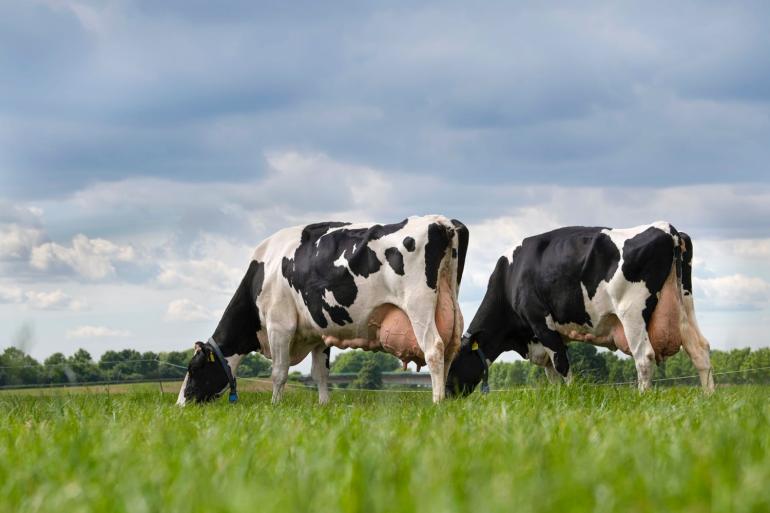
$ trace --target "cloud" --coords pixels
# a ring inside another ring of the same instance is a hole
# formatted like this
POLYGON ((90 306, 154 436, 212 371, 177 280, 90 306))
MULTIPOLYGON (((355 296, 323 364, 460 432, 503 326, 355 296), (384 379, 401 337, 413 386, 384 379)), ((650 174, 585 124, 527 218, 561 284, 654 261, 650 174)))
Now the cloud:
POLYGON ((742 274, 731 275, 708 278, 693 277, 694 293, 698 305, 702 304, 706 309, 727 310, 733 310, 760 309, 766 307, 770 304, 770 282, 758 277, 747 276, 742 274))
POLYGON ((175 300, 169 303, 164 319, 168 321, 193 321, 212 320, 216 319, 216 315, 210 310, 186 298, 175 300))
POLYGON ((104 338, 130 337, 131 335, 130 331, 125 330, 112 329, 107 327, 101 326, 83 325, 68 331, 66 335, 68 339, 104 338))
POLYGON ((84 301, 76 299, 66 294, 60 290, 55 290, 50 292, 42 292, 30 291, 25 293, 26 302, 31 308, 39 310, 68 310, 76 312, 88 309, 88 306, 84 301))
POLYGON ((178 288, 185 287, 198 290, 218 292, 232 292, 242 277, 243 271, 227 265, 219 260, 206 259, 202 260, 190 260, 186 261, 180 260, 160 263, 161 270, 156 280, 161 287, 168 288, 178 288))
POLYGON ((91 239, 81 233, 73 238, 70 246, 64 246, 54 242, 45 243, 32 249, 30 263, 33 268, 44 271, 57 268, 68 268, 80 276, 92 280, 96 280, 115 275, 115 262, 133 262, 137 260, 137 255, 133 247, 126 245, 118 245, 108 240, 99 238, 91 239))
POLYGON ((18 303, 22 302, 24 296, 22 289, 14 286, 8 286, 0 285, 0 303, 18 303))
POLYGON ((317 6, 306 4, 277 9, 245 1, 229 3, 227 11, 211 6, 189 7, 189 2, 160 6, 139 2, 111 2, 90 6, 78 2, 16 3, 0 6, 0 63, 7 72, 0 90, 6 100, 0 137, 3 168, 10 170, 0 187, 15 197, 55 197, 101 181, 118 181, 139 175, 195 182, 248 182, 268 171, 263 154, 295 148, 307 153, 324 153, 359 165, 452 179, 468 185, 481 179, 496 184, 660 185, 734 181, 767 183, 770 77, 763 53, 770 42, 761 21, 769 14, 767 5, 755 2, 727 6, 689 1, 678 5, 672 18, 659 8, 642 12, 632 5, 608 7, 599 1, 575 6, 527 2, 474 6, 458 3, 317 6), (671 19, 690 19, 685 28, 671 19), (44 41, 34 36, 40 31, 49 35, 44 41), (290 27, 297 37, 282 37, 290 27))
POLYGON ((66 310, 76 312, 86 310, 88 307, 86 302, 82 300, 76 299, 60 290, 46 291, 23 291, 20 287, 0 285, 0 303, 13 304, 22 304, 34 310, 66 310))
POLYGON ((0 225, 0 259, 18 259, 27 257, 35 246, 41 241, 43 234, 41 230, 37 228, 21 226, 17 224, 0 225))

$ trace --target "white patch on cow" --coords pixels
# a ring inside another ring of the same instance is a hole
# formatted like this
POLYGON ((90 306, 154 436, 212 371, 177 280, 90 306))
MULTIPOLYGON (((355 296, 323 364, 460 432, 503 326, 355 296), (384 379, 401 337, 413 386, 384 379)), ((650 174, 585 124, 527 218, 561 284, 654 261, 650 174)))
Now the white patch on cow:
POLYGON ((333 262, 334 265, 338 267, 343 267, 349 269, 349 264, 346 258, 345 257, 345 252, 343 252, 338 259, 333 262))

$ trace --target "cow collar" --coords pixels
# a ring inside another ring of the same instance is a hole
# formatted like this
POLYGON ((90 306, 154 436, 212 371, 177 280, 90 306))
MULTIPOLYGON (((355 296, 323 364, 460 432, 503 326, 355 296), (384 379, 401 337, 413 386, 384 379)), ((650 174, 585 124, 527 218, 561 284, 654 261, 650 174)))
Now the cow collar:
POLYGON ((228 379, 230 389, 229 398, 229 403, 235 403, 238 398, 236 387, 236 381, 233 375, 230 367, 216 341, 211 337, 207 342, 212 348, 228 379))
POLYGON ((483 368, 481 388, 481 393, 485 394, 489 393, 488 375, 489 373, 489 362, 487 359, 478 342, 474 341, 471 346, 471 350, 477 354, 482 362, 483 368))

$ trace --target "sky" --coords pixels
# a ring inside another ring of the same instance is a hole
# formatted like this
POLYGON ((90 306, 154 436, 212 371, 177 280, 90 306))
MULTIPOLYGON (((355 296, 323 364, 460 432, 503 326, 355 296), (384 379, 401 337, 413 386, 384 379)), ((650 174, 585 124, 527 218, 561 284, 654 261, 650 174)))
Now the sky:
POLYGON ((496 259, 524 237, 565 225, 628 227, 665 219, 694 238, 694 296, 699 323, 714 349, 770 346, 765 327, 770 321, 770 39, 767 2, 413 2, 336 2, 7 0, 0 4, 0 349, 15 345, 41 359, 57 351, 70 355, 81 346, 97 357, 108 349, 181 350, 209 337, 260 241, 282 227, 327 220, 396 222, 409 215, 439 213, 462 220, 470 229, 470 246, 460 298, 467 323, 473 317, 496 259))

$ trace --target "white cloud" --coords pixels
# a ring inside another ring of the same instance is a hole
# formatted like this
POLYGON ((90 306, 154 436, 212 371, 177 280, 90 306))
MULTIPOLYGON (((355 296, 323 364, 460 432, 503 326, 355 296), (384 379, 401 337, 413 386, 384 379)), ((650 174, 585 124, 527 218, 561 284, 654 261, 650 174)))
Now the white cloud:
POLYGON ((114 262, 131 262, 137 260, 137 254, 133 247, 126 245, 118 245, 108 240, 99 238, 91 239, 82 234, 78 234, 72 240, 71 246, 67 247, 54 242, 48 242, 34 248, 31 254, 30 263, 34 268, 45 271, 57 267, 68 267, 84 278, 95 280, 104 278, 115 274, 114 262))
MULTIPOLYGON (((161 270, 157 277, 157 282, 161 287, 176 288, 186 287, 199 290, 219 292, 233 292, 242 277, 243 271, 230 266, 219 260, 208 259, 200 260, 179 260, 160 263, 161 270)), ((244 255, 244 260, 247 260, 249 255, 244 255)))
POLYGON ((131 335, 130 331, 113 329, 102 326, 83 325, 68 331, 66 335, 68 339, 102 338, 127 337, 131 335))
POLYGON ((8 286, 0 285, 0 303, 23 304, 35 310, 67 310, 76 312, 88 309, 87 305, 84 301, 76 299, 60 290, 46 291, 24 291, 20 288, 15 286, 8 286))
POLYGON ((211 320, 216 318, 215 313, 205 307, 185 298, 176 300, 169 303, 166 314, 164 318, 168 321, 192 321, 211 320))
MULTIPOLYGON (((393 190, 392 181, 379 171, 369 167, 344 163, 333 159, 322 153, 312 154, 287 151, 267 153, 266 160, 272 172, 261 186, 280 195, 290 195, 297 192, 298 186, 315 195, 322 194, 326 199, 330 195, 339 196, 342 200, 342 206, 349 203, 359 207, 377 208, 388 204, 393 190)), ((315 202, 303 206, 310 210, 319 209, 320 205, 315 202)))
POLYGON ((708 309, 730 310, 741 309, 760 309, 770 303, 770 283, 761 278, 737 274, 710 278, 693 277, 694 293, 698 305, 702 304, 708 309), (704 302, 699 302, 702 297, 704 302))
POLYGON ((20 303, 23 299, 23 292, 20 288, 13 286, 8 286, 0 285, 0 303, 20 303))
POLYGON ((35 246, 42 240, 43 234, 41 230, 35 227, 28 227, 13 223, 0 225, 0 259, 19 258, 25 258, 35 246))
POLYGON ((49 292, 43 292, 29 291, 25 293, 26 302, 31 308, 41 310, 68 310, 77 312, 87 309, 87 304, 83 301, 75 299, 60 290, 56 290, 49 292))

